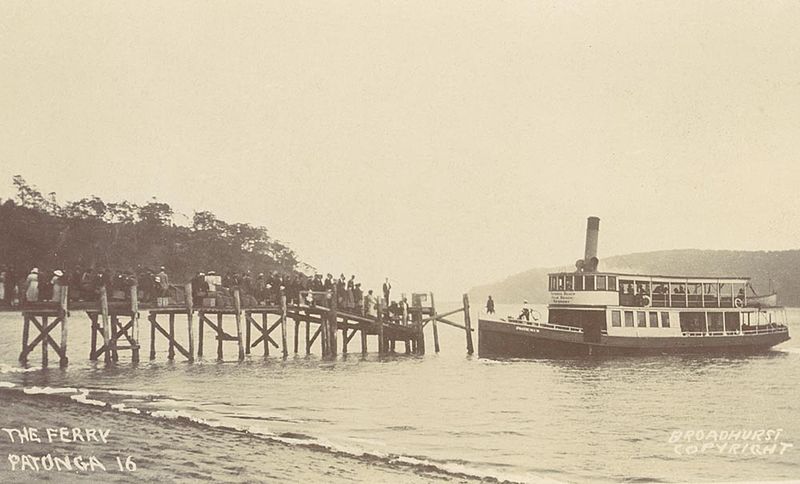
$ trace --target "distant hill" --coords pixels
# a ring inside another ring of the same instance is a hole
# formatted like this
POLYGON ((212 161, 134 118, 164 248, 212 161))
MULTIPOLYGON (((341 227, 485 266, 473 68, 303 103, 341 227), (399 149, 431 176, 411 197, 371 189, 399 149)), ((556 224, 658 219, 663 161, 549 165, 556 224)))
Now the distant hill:
MULTIPOLYGON (((790 306, 800 306, 800 250, 774 251, 743 251, 682 249, 630 254, 601 259, 599 270, 649 274, 689 276, 736 276, 751 277, 753 286, 759 294, 768 293, 770 279, 778 295, 779 304, 790 306)), ((549 272, 564 271, 565 265, 557 268, 537 268, 513 275, 502 281, 472 288, 469 293, 473 301, 483 303, 490 294, 499 303, 518 303, 525 299, 533 303, 548 303, 547 276, 549 272)))

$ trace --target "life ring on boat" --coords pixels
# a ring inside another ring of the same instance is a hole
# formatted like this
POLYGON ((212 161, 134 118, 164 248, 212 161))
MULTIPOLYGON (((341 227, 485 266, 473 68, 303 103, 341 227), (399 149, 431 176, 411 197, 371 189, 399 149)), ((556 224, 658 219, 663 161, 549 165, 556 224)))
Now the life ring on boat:
POLYGON ((539 320, 541 316, 539 312, 536 310, 531 310, 530 312, 531 318, 533 321, 537 321, 539 320))
POLYGON ((742 299, 737 297, 737 298, 734 299, 734 305, 736 308, 740 308, 744 307, 744 303, 742 299))
POLYGON ((651 299, 649 295, 642 295, 641 299, 643 308, 644 307, 650 307, 651 303, 651 299))

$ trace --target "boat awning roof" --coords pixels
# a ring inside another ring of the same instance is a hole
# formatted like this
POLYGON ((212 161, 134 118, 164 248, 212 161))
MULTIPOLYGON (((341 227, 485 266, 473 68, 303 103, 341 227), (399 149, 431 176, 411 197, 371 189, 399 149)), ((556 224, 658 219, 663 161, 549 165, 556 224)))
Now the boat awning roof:
POLYGON ((747 277, 733 276, 686 276, 664 275, 636 274, 613 272, 573 272, 563 272, 549 273, 549 276, 563 276, 580 275, 613 276, 619 279, 631 280, 645 282, 664 283, 668 282, 677 283, 716 283, 739 284, 745 284, 749 282, 751 278, 747 277))

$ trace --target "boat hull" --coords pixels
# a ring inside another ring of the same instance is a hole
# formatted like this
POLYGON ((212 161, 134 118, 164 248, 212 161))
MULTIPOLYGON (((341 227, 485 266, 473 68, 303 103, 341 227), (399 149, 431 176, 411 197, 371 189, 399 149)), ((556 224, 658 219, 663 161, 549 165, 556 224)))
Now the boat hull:
POLYGON ((601 335, 596 342, 586 342, 583 332, 566 331, 537 326, 490 320, 479 320, 479 356, 493 358, 547 358, 599 356, 624 356, 678 354, 724 354, 728 353, 745 354, 765 352, 772 347, 789 339, 788 331, 779 331, 748 335, 693 337, 625 337, 601 335))

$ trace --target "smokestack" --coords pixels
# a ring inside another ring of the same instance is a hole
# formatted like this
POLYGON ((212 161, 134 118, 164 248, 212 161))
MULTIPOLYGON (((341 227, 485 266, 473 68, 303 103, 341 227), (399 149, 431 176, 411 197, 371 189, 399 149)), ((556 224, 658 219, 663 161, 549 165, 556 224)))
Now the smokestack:
POLYGON ((589 217, 587 221, 586 238, 583 270, 587 272, 593 272, 597 270, 598 263, 597 250, 599 231, 599 225, 600 219, 597 217, 589 217))

